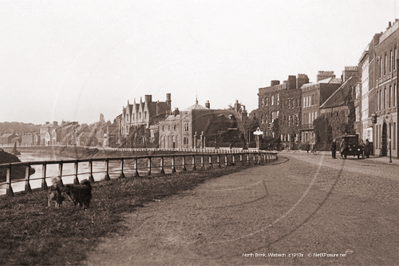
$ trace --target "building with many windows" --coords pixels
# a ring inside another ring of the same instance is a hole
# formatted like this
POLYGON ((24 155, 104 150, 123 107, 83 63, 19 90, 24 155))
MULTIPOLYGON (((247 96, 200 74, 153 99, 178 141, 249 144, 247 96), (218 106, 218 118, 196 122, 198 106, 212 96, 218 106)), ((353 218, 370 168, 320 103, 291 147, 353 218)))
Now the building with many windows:
POLYGON ((140 97, 140 102, 136 104, 136 98, 133 104, 129 104, 129 100, 126 107, 123 107, 122 113, 119 124, 121 137, 127 137, 130 132, 130 128, 133 126, 138 126, 145 125, 146 128, 149 128, 153 125, 157 124, 161 120, 171 113, 171 93, 166 93, 166 102, 159 102, 161 101, 153 102, 151 95, 145 95, 144 102, 140 97))
POLYGON ((263 131, 263 136, 274 136, 275 132, 272 130, 275 119, 279 117, 279 133, 282 142, 288 145, 292 145, 292 143, 299 141, 300 135, 299 136, 300 131, 301 93, 301 86, 309 82, 309 77, 305 74, 298 74, 298 77, 292 75, 288 76, 288 79, 281 84, 279 80, 272 80, 270 87, 259 88, 258 99, 258 108, 256 111, 256 117, 259 119, 260 125, 259 129, 263 131))
POLYGON ((373 76, 370 69, 369 77, 374 83, 370 82, 371 86, 369 107, 374 117, 374 137, 374 142, 375 154, 382 156, 389 156, 389 148, 391 144, 392 156, 398 156, 397 129, 397 79, 398 65, 397 65, 399 42, 399 22, 397 19, 393 25, 389 21, 389 25, 384 33, 375 35, 372 42, 373 46, 374 62, 373 76))
POLYGON ((319 116, 320 112, 320 105, 326 101, 341 85, 341 79, 335 78, 334 71, 319 71, 317 77, 317 82, 309 83, 305 84, 301 87, 302 93, 301 123, 301 142, 304 143, 315 144, 315 136, 314 132, 313 121, 319 116))
POLYGON ((202 148, 210 146, 216 146, 220 143, 222 135, 231 137, 230 140, 237 140, 239 132, 239 123, 248 119, 247 112, 244 106, 236 101, 232 109, 211 109, 209 101, 203 106, 199 104, 197 99, 195 104, 181 111, 176 108, 174 112, 158 123, 159 129, 159 148, 202 148))
POLYGON ((360 114, 361 124, 362 124, 360 137, 364 140, 368 140, 372 143, 372 125, 371 120, 369 114, 369 64, 370 60, 369 51, 369 45, 367 45, 360 58, 358 66, 359 66, 360 79, 361 101, 361 109, 360 114))

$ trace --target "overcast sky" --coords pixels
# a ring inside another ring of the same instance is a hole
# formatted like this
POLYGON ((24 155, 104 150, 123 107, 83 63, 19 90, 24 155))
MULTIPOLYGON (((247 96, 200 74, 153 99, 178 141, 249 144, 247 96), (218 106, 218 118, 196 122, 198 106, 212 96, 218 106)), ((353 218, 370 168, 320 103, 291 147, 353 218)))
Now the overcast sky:
POLYGON ((375 33, 385 31, 389 21, 395 21, 396 0, 268 0, 250 1, 218 0, 204 1, 176 0, 150 1, 146 0, 116 1, 97 0, 93 1, 34 1, 0 0, 0 122, 13 121, 40 124, 50 121, 78 121, 82 123, 91 123, 99 120, 100 113, 104 114, 106 120, 112 120, 121 113, 128 100, 132 103, 150 93, 155 101, 165 101, 167 93, 171 93, 172 109, 184 109, 195 103, 196 95, 203 106, 208 99, 212 108, 226 108, 237 100, 243 104, 249 112, 257 108, 257 94, 259 88, 269 86, 271 80, 286 80, 288 75, 307 74, 311 82, 315 81, 318 70, 333 71, 339 78, 344 67, 357 65, 359 58, 375 33))

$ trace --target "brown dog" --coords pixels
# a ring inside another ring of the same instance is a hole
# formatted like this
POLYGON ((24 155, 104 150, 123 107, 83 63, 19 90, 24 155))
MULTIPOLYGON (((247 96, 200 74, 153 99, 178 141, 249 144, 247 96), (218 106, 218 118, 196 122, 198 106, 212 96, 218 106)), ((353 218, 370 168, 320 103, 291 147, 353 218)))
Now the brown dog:
POLYGON ((56 208, 59 208, 62 203, 65 199, 65 197, 61 194, 61 190, 62 184, 58 178, 53 178, 52 180, 53 184, 48 190, 47 201, 48 199, 48 206, 49 208, 52 204, 50 203, 54 202, 56 208))
POLYGON ((91 185, 89 181, 87 180, 82 180, 79 185, 65 185, 63 191, 66 192, 67 196, 68 196, 69 200, 73 202, 75 206, 78 204, 85 209, 89 208, 90 203, 92 196, 91 189, 91 185))

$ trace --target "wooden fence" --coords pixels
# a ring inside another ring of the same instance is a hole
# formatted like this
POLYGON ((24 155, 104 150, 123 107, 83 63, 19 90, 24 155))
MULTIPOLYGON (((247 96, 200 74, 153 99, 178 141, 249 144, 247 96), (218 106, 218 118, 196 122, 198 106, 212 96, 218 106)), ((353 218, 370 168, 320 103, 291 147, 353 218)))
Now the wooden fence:
POLYGON ((35 178, 30 178, 30 168, 34 165, 42 165, 42 171, 41 177, 36 179, 40 179, 41 183, 40 189, 47 189, 47 183, 46 179, 57 177, 62 181, 68 176, 73 178, 73 184, 79 184, 79 176, 84 175, 88 176, 89 182, 95 182, 93 175, 103 173, 103 180, 110 180, 110 175, 116 176, 120 178, 123 178, 129 175, 138 177, 144 175, 148 176, 154 174, 165 174, 191 170, 204 169, 218 167, 225 167, 239 163, 244 164, 262 164, 277 160, 277 152, 269 151, 243 151, 234 153, 228 151, 225 153, 193 153, 158 155, 152 155, 125 157, 97 158, 89 159, 50 161, 41 161, 23 162, 4 164, 0 164, 0 168, 6 168, 6 180, 5 185, 6 195, 10 196, 14 195, 12 184, 19 182, 24 182, 25 187, 24 192, 31 192, 31 182, 35 178), (12 169, 18 166, 25 166, 25 180, 12 180, 12 169), (55 176, 46 176, 46 170, 49 165, 58 165, 58 174, 55 176), (73 164, 73 173, 67 175, 63 173, 63 169, 66 164, 73 164), (99 172, 93 171, 93 163, 100 162, 104 163, 103 169, 99 172), (88 163, 87 172, 79 172, 79 163, 88 163), (115 166, 110 169, 110 162, 115 166))

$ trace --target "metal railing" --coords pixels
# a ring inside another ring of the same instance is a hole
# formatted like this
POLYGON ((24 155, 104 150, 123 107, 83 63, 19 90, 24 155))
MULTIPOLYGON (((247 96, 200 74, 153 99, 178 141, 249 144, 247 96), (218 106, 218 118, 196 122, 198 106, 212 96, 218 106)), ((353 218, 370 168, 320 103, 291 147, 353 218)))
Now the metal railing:
POLYGON ((271 151, 245 151, 240 152, 229 152, 213 154, 214 153, 192 153, 160 155, 151 155, 124 157, 115 157, 69 160, 20 162, 16 163, 0 164, 0 168, 6 168, 6 182, 2 184, 5 188, 5 195, 14 196, 13 184, 20 183, 24 183, 24 189, 21 191, 32 192, 31 182, 35 180, 40 182, 38 189, 42 190, 47 189, 47 182, 56 176, 63 184, 68 178, 70 183, 79 184, 79 177, 87 176, 90 182, 96 182, 94 178, 94 174, 100 174, 104 176, 99 180, 110 180, 111 176, 118 178, 125 178, 129 172, 133 176, 139 177, 145 175, 174 173, 178 171, 182 171, 212 168, 217 167, 226 167, 237 163, 246 164, 262 164, 277 160, 277 152, 271 151), (25 168, 25 179, 12 180, 12 169, 21 166, 25 168), (30 168, 35 165, 41 165, 41 176, 37 178, 30 178, 30 168), (47 167, 52 165, 58 165, 58 171, 57 175, 47 176, 47 167), (68 174, 64 174, 64 165, 73 164, 73 170, 68 174), (98 171, 93 171, 93 164, 100 162, 104 164, 98 171), (88 163, 86 167, 82 168, 82 163, 88 163), (191 162, 186 161, 187 157, 191 157, 191 162), (112 161, 114 166, 109 168, 112 161), (81 172, 85 170, 88 172, 81 172))

